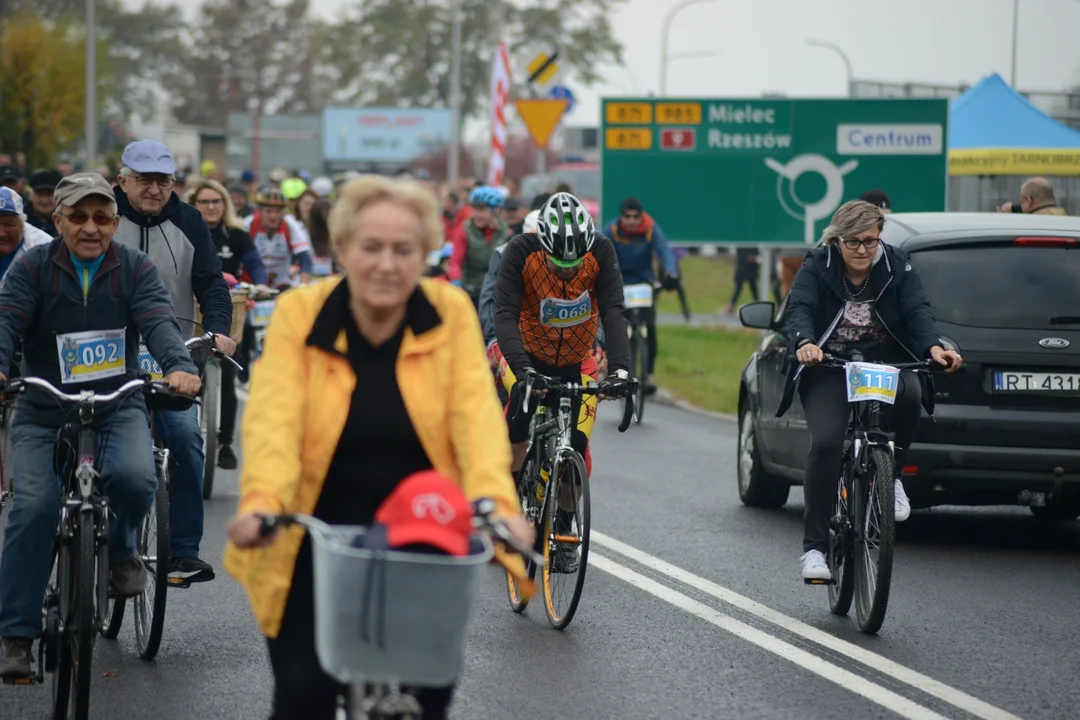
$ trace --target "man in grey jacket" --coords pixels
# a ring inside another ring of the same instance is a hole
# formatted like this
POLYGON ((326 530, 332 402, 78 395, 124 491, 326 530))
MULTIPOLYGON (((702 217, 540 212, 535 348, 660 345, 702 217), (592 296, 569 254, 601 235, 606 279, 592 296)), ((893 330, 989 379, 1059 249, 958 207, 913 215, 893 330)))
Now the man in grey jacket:
MULTIPOLYGON (((211 235, 199 211, 184 202, 172 191, 176 178, 176 164, 168 148, 154 139, 129 143, 122 156, 122 165, 116 197, 121 219, 114 241, 146 252, 156 267, 170 295, 177 318, 194 320, 196 297, 203 314, 203 325, 217 336, 217 347, 230 356, 235 352, 235 345, 229 337, 232 318, 232 302, 211 235)), ((203 508, 202 489, 205 452, 216 453, 217 448, 204 449, 196 407, 184 412, 160 412, 154 417, 173 458, 172 477, 173 484, 170 582, 181 587, 214 579, 214 569, 198 557, 203 530, 203 508)))

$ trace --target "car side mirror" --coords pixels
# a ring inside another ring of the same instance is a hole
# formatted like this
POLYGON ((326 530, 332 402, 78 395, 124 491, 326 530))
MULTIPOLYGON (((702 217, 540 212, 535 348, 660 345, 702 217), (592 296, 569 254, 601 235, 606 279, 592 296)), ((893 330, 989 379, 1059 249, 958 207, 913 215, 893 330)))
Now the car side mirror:
POLYGON ((774 324, 773 321, 775 314, 775 307, 772 302, 762 301, 745 304, 739 308, 739 318, 742 325, 749 328, 768 330, 772 329, 774 324))

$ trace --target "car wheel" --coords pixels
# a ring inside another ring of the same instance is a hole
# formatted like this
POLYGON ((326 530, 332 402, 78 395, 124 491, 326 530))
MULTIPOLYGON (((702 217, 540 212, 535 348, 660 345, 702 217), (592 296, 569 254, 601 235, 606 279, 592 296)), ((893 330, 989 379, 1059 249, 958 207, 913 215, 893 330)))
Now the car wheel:
POLYGON ((1080 517, 1080 501, 1074 500, 1051 502, 1044 506, 1028 506, 1035 517, 1050 521, 1068 521, 1075 520, 1080 517))
POLYGON ((767 473, 761 461, 751 409, 747 406, 743 408, 740 414, 737 462, 737 475, 739 495, 742 502, 749 507, 778 508, 786 503, 790 489, 790 481, 767 473))

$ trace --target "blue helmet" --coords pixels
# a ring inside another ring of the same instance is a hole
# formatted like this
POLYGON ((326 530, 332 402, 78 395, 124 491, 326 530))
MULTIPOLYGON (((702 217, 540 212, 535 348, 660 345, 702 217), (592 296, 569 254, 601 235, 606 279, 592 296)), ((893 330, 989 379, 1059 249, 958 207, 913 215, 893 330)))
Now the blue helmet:
POLYGON ((504 206, 504 198, 502 193, 496 188, 489 186, 483 186, 473 190, 469 196, 469 204, 487 206, 494 208, 500 208, 504 206))

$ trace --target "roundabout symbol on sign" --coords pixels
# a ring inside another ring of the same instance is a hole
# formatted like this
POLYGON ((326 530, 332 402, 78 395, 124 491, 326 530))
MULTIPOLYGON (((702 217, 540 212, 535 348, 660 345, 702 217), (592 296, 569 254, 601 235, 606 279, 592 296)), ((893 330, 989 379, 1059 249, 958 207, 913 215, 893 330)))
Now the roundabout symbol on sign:
POLYGON ((858 166, 858 160, 851 160, 838 167, 829 159, 819 154, 804 154, 791 159, 786 165, 773 158, 765 158, 765 164, 778 174, 777 187, 778 198, 786 213, 795 219, 804 221, 804 242, 808 245, 815 244, 815 222, 830 216, 840 204, 844 196, 844 184, 843 177, 858 166), (821 175, 826 183, 826 191, 818 201, 811 203, 805 202, 796 195, 794 186, 798 178, 806 172, 815 172, 821 175))

